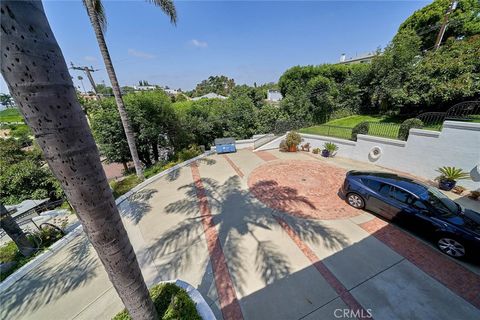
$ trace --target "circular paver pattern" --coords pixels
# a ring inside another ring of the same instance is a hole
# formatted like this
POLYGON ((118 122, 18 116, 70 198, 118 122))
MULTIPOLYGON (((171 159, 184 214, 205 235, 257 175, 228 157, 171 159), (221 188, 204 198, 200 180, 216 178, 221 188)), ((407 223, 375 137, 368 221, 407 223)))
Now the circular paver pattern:
POLYGON ((340 188, 344 181, 346 171, 318 161, 302 160, 281 160, 266 163, 255 169, 248 178, 248 185, 251 193, 262 202, 271 208, 283 211, 290 214, 304 218, 310 218, 326 220, 353 217, 362 212, 349 206, 338 194, 340 188))

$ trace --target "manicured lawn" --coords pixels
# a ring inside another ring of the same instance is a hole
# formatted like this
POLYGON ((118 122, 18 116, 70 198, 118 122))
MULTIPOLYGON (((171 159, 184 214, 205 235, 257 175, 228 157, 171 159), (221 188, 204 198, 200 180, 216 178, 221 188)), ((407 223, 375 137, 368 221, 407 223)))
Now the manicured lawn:
POLYGON ((319 126, 314 126, 306 128, 300 129, 299 132, 309 134, 313 134, 327 136, 335 137, 345 139, 350 139, 351 137, 352 132, 351 128, 345 127, 336 127, 332 126, 318 125, 319 126))
POLYGON ((23 118, 19 112, 18 109, 14 108, 9 108, 11 109, 7 109, 0 111, 0 122, 23 122, 23 118))

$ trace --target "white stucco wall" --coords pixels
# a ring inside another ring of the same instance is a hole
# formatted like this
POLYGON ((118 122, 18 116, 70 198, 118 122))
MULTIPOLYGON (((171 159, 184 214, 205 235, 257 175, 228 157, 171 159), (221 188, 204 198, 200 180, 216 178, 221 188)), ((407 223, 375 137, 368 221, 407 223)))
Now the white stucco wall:
MULTIPOLYGON (((459 184, 473 190, 480 188, 480 123, 471 123, 451 121, 446 121, 441 132, 417 129, 410 129, 408 141, 402 141, 365 135, 358 135, 357 142, 329 137, 306 134, 301 134, 304 140, 301 144, 309 142, 312 148, 322 148, 325 142, 335 142, 339 147, 338 156, 376 164, 389 168, 410 173, 428 179, 433 179, 439 175, 436 169, 443 166, 454 166, 462 169, 470 174, 471 179, 459 181, 459 184), (375 160, 368 156, 373 147, 382 148, 381 156, 375 160)), ((285 135, 259 148, 259 150, 277 149, 285 135)))

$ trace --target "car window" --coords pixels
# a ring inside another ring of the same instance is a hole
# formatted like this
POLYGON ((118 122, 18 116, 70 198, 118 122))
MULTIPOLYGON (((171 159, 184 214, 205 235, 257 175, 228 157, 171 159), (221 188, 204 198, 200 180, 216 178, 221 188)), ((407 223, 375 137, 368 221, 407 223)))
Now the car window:
POLYGON ((400 202, 407 204, 411 198, 412 197, 411 194, 401 189, 394 187, 391 188, 390 197, 400 202))
POLYGON ((371 189, 376 192, 380 189, 381 185, 381 183, 377 181, 365 178, 361 179, 364 184, 371 189))
POLYGON ((377 192, 382 195, 386 197, 388 197, 390 196, 390 192, 391 186, 387 184, 381 183, 380 182, 380 187, 378 191, 377 192))
POLYGON ((419 199, 412 199, 411 204, 414 208, 424 210, 428 210, 428 209, 424 202, 419 199))
POLYGON ((437 213, 443 216, 449 216, 457 214, 459 208, 457 204, 437 189, 432 187, 430 187, 425 195, 422 195, 425 199, 432 207, 436 209, 437 213))

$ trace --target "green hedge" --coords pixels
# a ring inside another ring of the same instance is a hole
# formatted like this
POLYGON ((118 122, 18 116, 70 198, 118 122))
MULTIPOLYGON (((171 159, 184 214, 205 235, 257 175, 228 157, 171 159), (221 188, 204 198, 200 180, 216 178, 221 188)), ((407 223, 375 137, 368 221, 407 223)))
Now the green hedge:
POLYGON ((369 123, 367 122, 362 122, 358 124, 352 129, 351 140, 356 141, 357 141, 357 135, 360 134, 368 134, 369 128, 369 123))
POLYGON ((398 138, 401 140, 406 141, 408 138, 410 129, 413 128, 423 128, 424 124, 423 123, 420 119, 415 118, 411 118, 406 120, 401 124, 398 134, 398 138))

